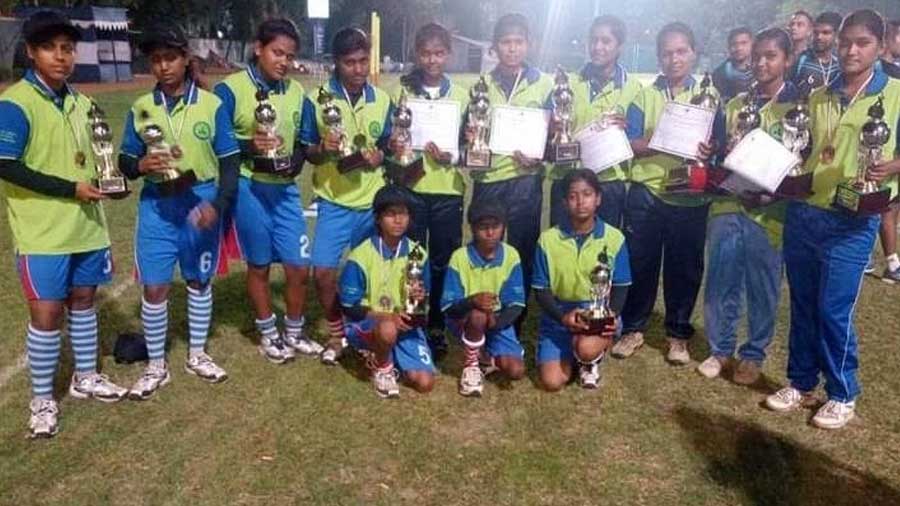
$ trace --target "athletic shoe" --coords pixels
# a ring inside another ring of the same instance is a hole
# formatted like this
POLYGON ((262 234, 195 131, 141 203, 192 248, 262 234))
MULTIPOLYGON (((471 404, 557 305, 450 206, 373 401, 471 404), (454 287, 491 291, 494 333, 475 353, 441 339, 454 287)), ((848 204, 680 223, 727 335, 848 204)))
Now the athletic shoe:
POLYGON ((876 268, 875 266, 875 262, 874 255, 870 255, 869 259, 864 270, 865 274, 870 275, 874 273, 876 268))
POLYGON ((34 398, 30 403, 29 437, 32 439, 41 438, 50 438, 54 436, 59 432, 58 419, 59 409, 57 403, 52 399, 34 398))
POLYGON ((318 356, 324 351, 324 347, 319 343, 308 338, 302 333, 286 332, 284 338, 285 343, 299 354, 306 356, 318 356))
POLYGON ((882 275, 881 279, 886 283, 891 284, 900 283, 900 268, 892 271, 889 267, 886 267, 882 275))
POLYGON ((753 361, 741 360, 738 364, 734 374, 733 380, 736 384, 743 385, 751 385, 757 382, 761 375, 761 367, 759 363, 753 361))
POLYGON ((224 381, 228 378, 226 371, 216 364, 210 356, 204 352, 195 355, 189 356, 184 365, 185 371, 189 373, 197 376, 206 381, 213 383, 218 383, 224 381))
POLYGON ((294 359, 295 353, 293 349, 287 345, 279 333, 275 338, 262 337, 258 349, 259 353, 272 363, 278 364, 282 364, 294 359))
POLYGON ((118 401, 124 398, 128 393, 128 389, 119 386, 110 381, 108 376, 94 372, 86 375, 73 375, 69 390, 69 394, 76 399, 83 399, 94 398, 100 401, 109 403, 118 401))
POLYGON ((483 390, 483 384, 484 376, 480 367, 476 365, 471 365, 463 368, 459 383, 459 391, 460 395, 468 397, 481 397, 483 390))
POLYGON ((393 368, 389 370, 377 370, 373 372, 372 379, 376 394, 382 399, 395 398, 399 398, 400 392, 397 377, 393 368))
POLYGON ((832 400, 828 400, 817 412, 812 419, 812 423, 817 427, 824 429, 839 429, 844 427, 854 418, 855 412, 855 401, 845 402, 841 402, 832 400))
POLYGON ((579 382, 581 387, 585 389, 594 389, 598 388, 600 380, 600 372, 599 361, 591 364, 579 364, 579 382))
POLYGON ((697 368, 698 373, 707 378, 712 379, 718 377, 721 373, 724 366, 727 361, 727 357, 720 357, 712 355, 699 364, 697 368))
POLYGON ((770 409, 777 412, 785 412, 794 410, 809 404, 814 400, 811 392, 802 392, 791 386, 787 386, 768 396, 765 401, 766 406, 770 409))
POLYGON ((340 341, 332 340, 326 345, 320 355, 320 360, 323 365, 333 366, 337 365, 348 345, 346 338, 342 338, 340 341))
POLYGON ((644 336, 642 332, 631 332, 622 336, 620 340, 613 345, 611 352, 613 357, 623 359, 631 356, 640 348, 644 345, 644 336))
POLYGON ((427 342, 432 354, 432 357, 435 362, 439 362, 446 356, 448 348, 447 340, 445 334, 442 329, 430 329, 428 335, 427 342))
POLYGON ((160 366, 148 365, 141 376, 130 390, 128 395, 131 400, 146 400, 153 396, 158 389, 170 382, 171 378, 168 368, 164 365, 160 366))
POLYGON ((665 359, 671 364, 680 366, 688 364, 691 359, 688 348, 688 342, 684 339, 668 338, 669 348, 665 359))

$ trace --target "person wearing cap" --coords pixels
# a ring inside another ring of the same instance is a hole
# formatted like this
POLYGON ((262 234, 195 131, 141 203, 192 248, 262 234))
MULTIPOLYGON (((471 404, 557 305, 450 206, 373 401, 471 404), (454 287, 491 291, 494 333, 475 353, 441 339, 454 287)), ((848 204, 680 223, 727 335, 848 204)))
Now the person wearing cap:
POLYGON ((462 341, 464 349, 464 361, 459 384, 459 393, 464 396, 478 396, 482 395, 484 375, 498 370, 512 380, 521 379, 525 374, 524 351, 519 341, 513 324, 525 308, 525 294, 519 253, 503 240, 505 229, 505 211, 498 202, 472 202, 467 217, 472 230, 473 241, 453 252, 446 271, 440 308, 447 317, 449 329, 462 341), (479 364, 479 357, 484 351, 487 359, 484 371, 479 364))
POLYGON ((310 243, 299 189, 296 178, 304 163, 303 145, 299 142, 301 110, 306 94, 302 85, 286 75, 299 49, 300 37, 294 22, 284 18, 265 20, 258 28, 254 44, 254 62, 244 70, 231 75, 215 86, 215 93, 221 100, 233 124, 243 158, 237 196, 232 217, 242 255, 247 263, 247 291, 254 313, 256 327, 261 336, 259 351, 270 362, 281 364, 293 359, 296 354, 318 356, 324 348, 304 334, 306 296, 310 258, 310 243), (285 274, 285 312, 283 320, 284 333, 279 332, 277 318, 273 310, 269 282, 270 267, 274 263, 281 263, 285 274), (291 167, 280 173, 271 173, 267 167, 257 168, 258 156, 271 150, 280 150, 284 155, 291 154, 291 167), (258 123, 255 112, 262 99, 276 110, 275 136, 269 135, 258 123))
POLYGON ((26 338, 32 392, 29 427, 31 437, 53 437, 58 431, 58 406, 53 396, 54 378, 59 361, 61 342, 61 318, 66 313, 75 362, 75 370, 69 389, 70 396, 80 399, 93 398, 106 402, 118 401, 128 392, 97 372, 98 329, 95 296, 97 286, 111 281, 113 268, 107 224, 101 201, 103 196, 91 181, 95 174, 88 127, 91 100, 68 85, 67 80, 74 70, 76 45, 81 34, 67 19, 51 11, 39 11, 24 22, 23 33, 31 66, 22 79, 5 90, 0 97, 0 189, 6 198, 6 207, 14 245, 19 276, 30 315, 26 338))
POLYGON ((842 19, 841 15, 835 12, 826 12, 819 15, 815 20, 813 31, 812 46, 803 52, 799 54, 789 74, 794 83, 803 93, 807 94, 817 88, 830 85, 839 79, 841 75, 841 67, 836 49, 837 33, 841 25, 842 19))
POLYGON ((229 114, 218 97, 200 88, 188 70, 189 58, 187 37, 176 26, 169 23, 148 27, 139 48, 149 59, 151 71, 158 82, 153 91, 138 98, 127 115, 119 159, 121 171, 131 179, 143 178, 135 236, 135 261, 137 278, 143 287, 141 314, 149 359, 148 365, 129 393, 130 399, 141 400, 149 398, 171 379, 164 355, 168 324, 168 299, 176 262, 187 287, 187 316, 189 331, 189 351, 184 370, 209 382, 223 382, 228 374, 205 352, 213 305, 211 280, 216 270, 222 217, 228 212, 236 191, 240 154, 229 114), (152 132, 162 133, 162 144, 149 139, 152 132), (174 167, 179 178, 173 181, 171 172, 174 167))
POLYGON ((427 255, 419 244, 407 237, 411 216, 408 189, 389 184, 378 191, 373 200, 376 232, 351 251, 340 277, 340 304, 346 320, 346 335, 351 346, 365 356, 376 394, 382 398, 399 398, 398 376, 419 393, 431 392, 434 384, 435 372, 432 357, 423 328, 404 310, 407 297, 424 304, 431 286, 427 255), (421 257, 422 279, 420 283, 410 283, 405 274, 411 255, 416 250, 421 257))

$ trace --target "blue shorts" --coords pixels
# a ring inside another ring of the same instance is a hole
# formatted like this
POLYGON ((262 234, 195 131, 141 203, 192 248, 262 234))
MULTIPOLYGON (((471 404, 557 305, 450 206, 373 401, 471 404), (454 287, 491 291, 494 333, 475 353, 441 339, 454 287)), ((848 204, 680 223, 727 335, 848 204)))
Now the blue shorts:
POLYGON ((145 184, 139 201, 138 220, 135 235, 135 258, 138 282, 144 285, 159 285, 172 283, 175 263, 178 263, 182 279, 206 284, 216 272, 219 255, 219 245, 221 233, 221 221, 209 229, 198 229, 187 220, 189 212, 204 201, 210 202, 215 198, 217 190, 215 182, 204 182, 179 195, 168 197, 161 196, 153 184, 145 184))
POLYGON ((265 266, 279 262, 286 265, 299 266, 308 266, 310 262, 310 243, 299 190, 296 184, 265 183, 243 177, 239 179, 238 193, 233 213, 233 219, 237 232, 241 254, 248 264, 255 266, 265 266))
POLYGON ((317 199, 318 209, 312 253, 312 263, 313 267, 337 268, 345 249, 355 247, 375 233, 373 214, 371 209, 355 210, 321 199, 317 199))
MULTIPOLYGON (((486 331, 486 337, 485 349, 491 358, 506 357, 510 357, 521 360, 524 358, 524 350, 518 339, 513 324, 502 329, 496 330, 497 329, 486 331)), ((464 321, 453 319, 447 319, 447 327, 454 336, 461 340, 464 332, 464 321)))
MULTIPOLYGON (((538 332, 539 336, 537 345, 536 358, 537 365, 552 361, 575 362, 575 357, 572 349, 574 336, 565 326, 546 315, 542 314, 539 319, 538 332)), ((570 311, 576 305, 561 303, 561 307, 564 312, 570 311)), ((617 318, 617 331, 621 333, 621 318, 617 318)), ((587 303, 577 305, 586 307, 587 303)))
POLYGON ((28 301, 47 300, 66 300, 72 287, 93 286, 110 283, 114 270, 114 264, 109 247, 86 252, 69 254, 34 254, 30 255, 16 254, 17 268, 24 295, 28 301))
MULTIPOLYGON (((397 341, 392 351, 392 358, 395 366, 400 372, 415 371, 425 371, 433 374, 435 370, 431 355, 431 351, 424 333, 421 328, 416 328, 399 336, 397 341)), ((356 322, 347 322, 344 327, 348 341, 355 350, 369 350, 369 343, 373 337, 374 319, 369 318, 356 322)))

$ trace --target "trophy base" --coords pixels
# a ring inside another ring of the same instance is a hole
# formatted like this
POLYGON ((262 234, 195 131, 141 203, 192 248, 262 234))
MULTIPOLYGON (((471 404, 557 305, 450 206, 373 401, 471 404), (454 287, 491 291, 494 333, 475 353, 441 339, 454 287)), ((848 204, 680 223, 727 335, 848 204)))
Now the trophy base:
POLYGON ((615 323, 615 316, 595 317, 591 315, 589 310, 584 310, 580 315, 580 320, 588 326, 586 333, 591 334, 599 334, 606 330, 610 325, 615 323))
POLYGON ((566 143, 554 144, 550 143, 547 148, 547 156, 545 157, 545 161, 559 164, 576 162, 580 160, 580 143, 566 143))
POLYGON ((294 165, 290 156, 272 158, 266 157, 254 157, 253 159, 252 168, 253 172, 258 173, 280 175, 291 174, 294 165))
POLYGON ((408 313, 409 319, 409 325, 414 328, 424 328, 427 326, 428 320, 427 314, 415 313, 408 313))
POLYGON ((834 200, 833 206, 855 216, 868 216, 882 213, 887 210, 890 204, 891 197, 891 193, 889 189, 885 189, 874 192, 866 193, 859 189, 849 184, 840 184, 837 188, 834 200))
POLYGON ((337 165, 338 170, 341 174, 345 174, 354 170, 362 168, 369 164, 361 152, 358 152, 345 156, 339 159, 337 165))
POLYGON ((406 165, 392 157, 387 157, 384 163, 386 176, 391 181, 396 184, 409 187, 414 186, 425 174, 423 158, 419 157, 406 165))
POLYGON ((709 177, 707 167, 702 165, 693 165, 691 166, 682 166, 670 170, 668 174, 668 179, 665 185, 665 192, 672 194, 699 194, 706 193, 709 177))
POLYGON ((731 172, 726 169, 715 167, 711 167, 708 171, 708 176, 706 184, 706 191, 711 194, 716 195, 727 195, 728 191, 721 189, 721 184, 727 179, 731 172))
POLYGON ((789 199, 805 199, 813 194, 812 188, 813 184, 813 175, 811 172, 797 176, 786 176, 776 191, 777 196, 789 199))
POLYGON ((487 150, 475 150, 467 149, 465 152, 465 165, 468 169, 473 170, 485 171, 491 169, 491 153, 487 150))
POLYGON ((163 196, 172 196, 182 194, 193 186, 197 181, 197 177, 193 170, 188 170, 183 172, 180 177, 173 179, 166 180, 156 183, 160 193, 163 196))
POLYGON ((127 179, 124 177, 119 176, 110 178, 96 179, 94 181, 95 185, 102 194, 114 200, 122 199, 128 196, 131 192, 128 188, 127 179))

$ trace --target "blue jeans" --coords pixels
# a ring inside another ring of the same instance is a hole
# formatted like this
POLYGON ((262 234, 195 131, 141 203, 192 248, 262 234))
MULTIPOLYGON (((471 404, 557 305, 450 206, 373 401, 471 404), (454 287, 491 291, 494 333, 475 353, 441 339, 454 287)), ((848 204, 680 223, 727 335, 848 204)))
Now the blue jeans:
POLYGON ((719 357, 730 357, 734 355, 737 339, 736 332, 741 317, 744 295, 747 301, 748 340, 739 348, 740 359, 760 363, 765 359, 765 351, 773 338, 779 298, 782 269, 782 256, 780 251, 772 246, 763 227, 742 213, 730 213, 713 217, 708 224, 708 261, 705 291, 704 316, 706 331, 712 355, 719 357))
POLYGON ((853 324, 853 317, 866 266, 880 223, 880 216, 858 218, 797 202, 789 204, 785 224, 784 256, 791 297, 791 319, 787 376, 792 386, 801 391, 811 391, 817 387, 820 373, 824 375, 826 392, 830 400, 846 402, 856 399, 860 390, 857 379, 858 359, 857 338, 853 324))

